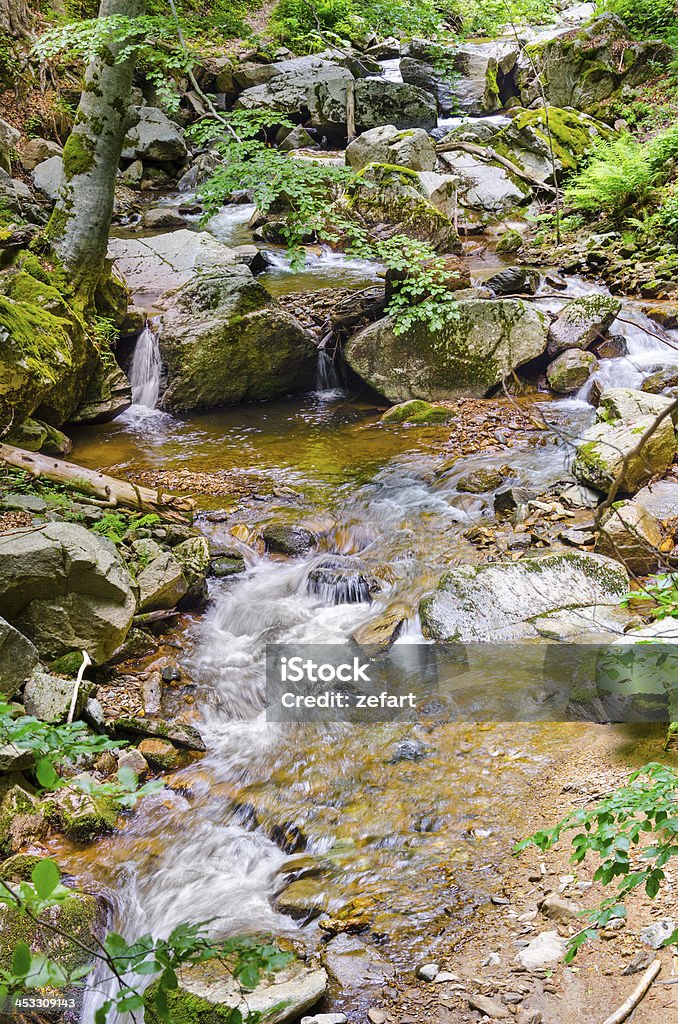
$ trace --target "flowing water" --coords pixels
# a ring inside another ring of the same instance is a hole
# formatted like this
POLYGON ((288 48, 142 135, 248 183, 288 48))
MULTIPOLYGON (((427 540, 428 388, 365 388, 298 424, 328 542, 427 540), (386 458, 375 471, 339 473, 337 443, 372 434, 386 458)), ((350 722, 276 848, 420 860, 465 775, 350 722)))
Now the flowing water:
POLYGON ((161 372, 161 360, 159 340, 157 332, 152 323, 147 324, 141 332, 136 342, 130 366, 129 374, 133 403, 137 406, 152 410, 157 407, 160 392, 161 372))

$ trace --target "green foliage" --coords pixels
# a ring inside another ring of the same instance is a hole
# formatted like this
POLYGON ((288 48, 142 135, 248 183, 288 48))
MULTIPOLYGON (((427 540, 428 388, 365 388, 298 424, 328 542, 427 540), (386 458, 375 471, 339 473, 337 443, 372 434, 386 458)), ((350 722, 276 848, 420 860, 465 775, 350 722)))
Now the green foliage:
POLYGON ((678 618, 678 573, 657 574, 644 582, 642 589, 632 591, 628 593, 622 602, 625 607, 631 604, 647 612, 653 620, 661 620, 667 618, 678 618))
MULTIPOLYGON (((192 925, 181 923, 164 940, 147 934, 131 942, 116 932, 109 932, 100 945, 92 948, 93 963, 68 971, 41 953, 34 953, 26 942, 17 942, 14 948, 11 969, 0 971, 0 1007, 8 1000, 45 987, 61 989, 74 984, 82 984, 82 979, 91 973, 96 964, 103 965, 117 982, 116 992, 95 1012, 95 1024, 106 1024, 117 1015, 151 1008, 160 1021, 170 1021, 168 995, 178 988, 178 974, 181 969, 216 959, 224 961, 240 985, 243 995, 255 988, 262 974, 280 970, 293 959, 292 954, 281 951, 277 946, 248 937, 235 937, 219 942, 208 938, 205 923, 192 925), (144 992, 135 983, 154 981, 144 992)), ((35 920, 48 908, 62 905, 74 897, 72 891, 61 884, 61 874, 55 862, 44 858, 33 869, 30 882, 24 881, 13 887, 0 883, 0 904, 18 909, 35 920)), ((66 949, 79 941, 57 924, 56 928, 66 949)), ((242 1024, 242 1015, 235 1009, 230 1016, 231 1024, 242 1024)))
MULTIPOLYGON (((576 832, 571 841, 573 849, 571 861, 577 865, 590 853, 599 859, 599 864, 593 877, 604 886, 616 883, 616 894, 602 901, 597 908, 587 915, 592 925, 572 939, 565 958, 567 962, 572 960, 580 946, 613 918, 625 916, 624 899, 635 890, 643 889, 652 900, 656 897, 666 877, 663 869, 678 852, 678 774, 670 767, 652 761, 630 775, 627 785, 614 790, 591 810, 579 809, 567 815, 553 829, 540 831, 517 845, 515 853, 535 844, 541 851, 547 851, 558 843, 563 833, 576 832)), ((662 944, 678 946, 678 929, 662 944)))
POLYGON ((657 213, 658 222, 667 238, 673 243, 678 245, 678 183, 673 185, 665 191, 662 198, 660 207, 657 213))
POLYGON ((137 515, 120 512, 111 512, 105 514, 98 522, 93 525, 92 531, 105 537, 117 546, 123 542, 125 535, 128 531, 151 527, 160 522, 160 517, 153 513, 142 515, 137 515))
POLYGON ((599 0, 597 6, 599 11, 606 11, 616 14, 625 22, 628 27, 636 32, 642 37, 646 38, 654 34, 661 34, 678 26, 678 11, 674 0, 599 0))
POLYGON ((393 0, 370 0, 362 4, 355 0, 278 0, 272 15, 270 27, 276 38, 297 52, 315 52, 326 48, 328 39, 347 40, 351 42, 365 42, 371 35, 404 37, 411 36, 434 37, 444 28, 446 13, 455 11, 455 3, 437 3, 433 0, 414 0, 407 4, 393 0))
POLYGON ((646 147, 633 137, 626 134, 612 141, 600 143, 596 146, 587 166, 583 169, 565 192, 565 201, 576 209, 591 213, 603 212, 613 220, 618 220, 627 214, 632 206, 641 206, 649 201, 661 177, 660 169, 648 160, 646 147))
POLYGON ((548 23, 554 20, 554 7, 550 0, 460 0, 457 5, 461 19, 463 35, 495 36, 500 33, 511 23, 518 25, 548 23))

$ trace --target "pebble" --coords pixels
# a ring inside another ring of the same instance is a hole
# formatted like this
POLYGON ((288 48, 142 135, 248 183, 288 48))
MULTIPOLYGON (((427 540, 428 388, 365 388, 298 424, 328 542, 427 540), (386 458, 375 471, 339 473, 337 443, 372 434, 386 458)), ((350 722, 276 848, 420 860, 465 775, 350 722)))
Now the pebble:
POLYGON ((458 982, 461 980, 459 976, 453 972, 447 971, 441 971, 435 976, 434 980, 436 984, 447 982, 458 982))
POLYGON ((433 963, 428 963, 419 967, 416 973, 418 977, 425 981, 434 981, 436 977, 440 972, 440 965, 433 963))
POLYGON ((381 1009, 377 1008, 370 1008, 367 1015, 372 1024, 385 1024, 388 1015, 381 1009))
POLYGON ((678 926, 674 920, 670 918, 665 918, 654 923, 648 926, 641 931, 640 936, 641 941, 653 948, 658 949, 666 939, 671 936, 678 926))
POLYGON ((482 995, 476 994, 468 997, 468 1003, 471 1008, 477 1010, 491 1018, 498 1019, 504 1019, 511 1015, 509 1010, 503 1005, 494 999, 482 995))

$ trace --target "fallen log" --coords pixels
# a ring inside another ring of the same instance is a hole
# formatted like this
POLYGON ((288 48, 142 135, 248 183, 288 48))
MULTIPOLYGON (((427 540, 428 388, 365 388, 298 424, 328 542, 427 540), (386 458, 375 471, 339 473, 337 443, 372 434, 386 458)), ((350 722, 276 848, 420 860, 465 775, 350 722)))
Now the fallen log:
POLYGON ((660 970, 662 965, 661 961, 657 959, 650 966, 642 976, 636 987, 625 1001, 616 1011, 606 1018, 603 1024, 622 1024, 636 1008, 649 989, 660 970))
POLYGON ((156 490, 129 482, 52 457, 31 452, 0 442, 0 462, 10 467, 24 471, 35 479, 44 479, 97 500, 97 504, 112 509, 120 506, 144 513, 155 513, 172 522, 191 523, 195 504, 190 497, 180 496, 165 492, 160 487, 156 490))
POLYGON ((506 168, 511 172, 533 186, 556 194, 556 188, 526 172, 516 164, 497 153, 489 146, 485 147, 471 143, 459 142, 443 143, 436 146, 436 152, 441 155, 458 150, 489 160, 493 160, 506 168))

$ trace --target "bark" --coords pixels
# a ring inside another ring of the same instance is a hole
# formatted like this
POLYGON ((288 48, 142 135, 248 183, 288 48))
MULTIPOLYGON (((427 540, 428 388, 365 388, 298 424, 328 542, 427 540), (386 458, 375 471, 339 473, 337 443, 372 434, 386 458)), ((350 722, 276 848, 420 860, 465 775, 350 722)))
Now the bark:
POLYGON ((179 496, 141 486, 55 458, 30 452, 11 445, 0 443, 0 462, 13 468, 23 470, 35 478, 43 478, 88 496, 96 503, 112 507, 121 506, 146 513, 159 513, 168 521, 191 522, 194 505, 192 499, 186 496, 179 496))
MULTIPOLYGON (((86 308, 91 305, 93 295, 103 271, 113 207, 116 176, 125 136, 131 125, 129 109, 134 57, 120 63, 114 63, 121 46, 111 44, 103 54, 95 59, 88 67, 73 130, 64 147, 64 183, 46 231, 55 251, 65 265, 74 289, 86 308)), ((135 18, 144 12, 145 0, 100 0, 99 18, 118 14, 135 18)))
POLYGON ((23 37, 28 34, 32 19, 32 13, 29 9, 28 0, 0 0, 0 30, 13 36, 23 37))

